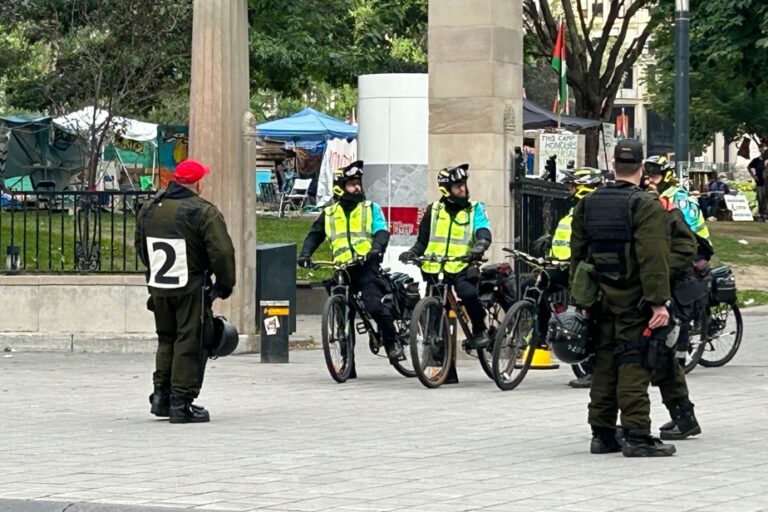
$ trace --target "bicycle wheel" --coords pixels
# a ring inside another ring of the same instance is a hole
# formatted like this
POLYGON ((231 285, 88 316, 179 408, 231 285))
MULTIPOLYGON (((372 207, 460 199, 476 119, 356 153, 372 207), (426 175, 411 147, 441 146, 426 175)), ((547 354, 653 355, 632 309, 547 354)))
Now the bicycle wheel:
POLYGON ((688 348, 686 352, 685 360, 684 364, 682 364, 685 374, 689 373, 699 364, 705 346, 703 341, 704 339, 704 334, 702 334, 708 330, 709 323, 707 319, 703 319, 697 332, 692 325, 691 333, 698 332, 702 333, 695 339, 693 333, 690 337, 688 344, 688 348))
POLYGON ((484 349, 478 349, 477 352, 481 367, 490 380, 494 380, 493 363, 493 346, 495 342, 496 334, 499 328, 499 321, 498 317, 499 311, 495 310, 488 310, 488 334, 491 341, 491 345, 484 349))
POLYGON ((507 312, 499 327, 494 346, 492 365, 494 376, 494 380, 499 388, 504 391, 513 389, 522 382, 531 365, 536 347, 535 333, 536 329, 537 311, 535 306, 527 301, 518 301, 507 312))
POLYGON ((398 334, 398 340, 395 342, 401 344, 403 349, 403 353, 407 359, 391 363, 395 370, 403 376, 409 378, 413 378, 417 376, 410 358, 411 357, 408 343, 409 337, 409 329, 408 324, 404 322, 400 323, 396 323, 396 327, 398 334))
POLYGON ((589 373, 584 370, 583 366, 583 362, 578 364, 574 364, 570 366, 574 374, 577 378, 581 378, 587 375, 589 373))
POLYGON ((336 382, 343 383, 349 378, 354 364, 354 327, 350 317, 349 306, 344 295, 333 295, 327 299, 324 306, 322 328, 322 340, 323 350, 328 371, 336 382))
POLYGON ((705 367, 720 367, 731 361, 739 349, 743 334, 743 323, 740 311, 736 304, 722 303, 712 307, 708 340, 703 343, 703 349, 699 363, 705 367))
POLYGON ((446 380, 453 357, 453 346, 446 312, 439 300, 434 297, 427 297, 420 300, 414 310, 410 327, 410 350, 413 367, 420 382, 427 388, 436 388, 443 384, 446 380))

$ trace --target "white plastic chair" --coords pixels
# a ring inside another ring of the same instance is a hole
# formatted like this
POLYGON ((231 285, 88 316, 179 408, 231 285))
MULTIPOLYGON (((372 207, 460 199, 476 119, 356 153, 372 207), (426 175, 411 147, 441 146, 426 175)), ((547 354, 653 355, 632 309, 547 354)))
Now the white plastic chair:
POLYGON ((311 179, 295 179, 290 192, 282 193, 279 208, 279 217, 283 217, 287 208, 295 210, 297 217, 309 200, 308 192, 312 181, 311 179))

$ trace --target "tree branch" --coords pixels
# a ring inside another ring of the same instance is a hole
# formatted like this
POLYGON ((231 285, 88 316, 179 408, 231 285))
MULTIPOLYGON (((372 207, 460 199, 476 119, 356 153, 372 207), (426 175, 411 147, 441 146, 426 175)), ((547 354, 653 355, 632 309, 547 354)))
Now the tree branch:
MULTIPOLYGON (((616 62, 625 40, 628 29, 632 19, 637 13, 642 8, 648 3, 648 0, 637 0, 627 8, 619 33, 609 53, 609 57, 605 65, 605 71, 600 78, 601 84, 608 84, 611 80, 611 74, 616 67, 616 62)), ((646 27, 653 25, 653 18, 646 27)))

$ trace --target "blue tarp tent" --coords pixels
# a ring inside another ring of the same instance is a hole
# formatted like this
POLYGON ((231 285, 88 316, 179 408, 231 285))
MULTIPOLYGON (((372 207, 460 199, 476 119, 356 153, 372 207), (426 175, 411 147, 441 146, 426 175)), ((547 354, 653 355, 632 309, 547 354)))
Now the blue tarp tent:
POLYGON ((322 113, 310 108, 306 108, 289 117, 261 124, 257 126, 258 135, 267 138, 280 141, 292 142, 321 141, 334 138, 353 139, 357 137, 357 127, 322 113))

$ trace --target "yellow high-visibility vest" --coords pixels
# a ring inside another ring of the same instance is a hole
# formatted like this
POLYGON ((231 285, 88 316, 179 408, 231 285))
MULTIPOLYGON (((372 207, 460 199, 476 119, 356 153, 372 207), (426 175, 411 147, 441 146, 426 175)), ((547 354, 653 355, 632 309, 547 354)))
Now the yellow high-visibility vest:
POLYGON ((331 244, 333 259, 334 263, 347 263, 352 261, 355 256, 362 257, 371 251, 373 238, 372 228, 373 224, 373 210, 371 201, 366 201, 358 204, 354 210, 347 216, 343 208, 337 203, 325 208, 325 233, 331 244))
POLYGON ((568 214, 560 219, 552 240, 552 245, 550 251, 550 256, 554 259, 561 261, 569 261, 571 258, 571 252, 570 243, 572 228, 571 226, 573 218, 573 209, 571 209, 568 214))
MULTIPOLYGON (((443 203, 438 201, 432 204, 430 234, 429 241, 424 256, 459 258, 469 255, 474 244, 474 213, 477 202, 470 202, 470 207, 460 211, 453 217, 447 212, 443 203)), ((457 273, 468 267, 468 263, 459 261, 443 263, 431 262, 424 262, 421 268, 425 273, 434 274, 440 273, 441 269, 449 273, 457 273)))

